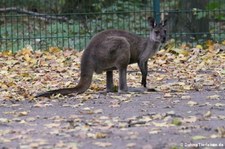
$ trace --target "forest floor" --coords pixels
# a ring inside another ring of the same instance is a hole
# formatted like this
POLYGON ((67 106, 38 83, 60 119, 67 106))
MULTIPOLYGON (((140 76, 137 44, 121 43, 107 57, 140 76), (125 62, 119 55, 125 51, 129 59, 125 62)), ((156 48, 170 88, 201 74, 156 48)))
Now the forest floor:
MULTIPOLYGON (((104 93, 105 87, 105 74, 95 75, 93 77, 92 86, 83 94, 68 97, 56 95, 50 98, 33 98, 38 93, 52 89, 75 86, 79 79, 80 59, 82 52, 66 49, 61 50, 56 47, 51 47, 45 51, 33 51, 32 47, 28 46, 15 53, 8 51, 0 52, 0 149, 22 148, 34 148, 95 149, 102 148, 121 149, 125 148, 132 149, 158 149, 207 148, 225 148, 225 59, 225 41, 220 44, 207 40, 205 44, 194 47, 186 45, 182 45, 176 48, 174 45, 169 43, 150 60, 149 60, 147 81, 148 85, 151 89, 147 91, 143 91, 140 84, 141 74, 136 64, 128 66, 128 70, 127 79, 128 85, 132 91, 126 94, 110 93, 104 93)), ((114 78, 115 84, 118 84, 118 74, 115 70, 114 78)))

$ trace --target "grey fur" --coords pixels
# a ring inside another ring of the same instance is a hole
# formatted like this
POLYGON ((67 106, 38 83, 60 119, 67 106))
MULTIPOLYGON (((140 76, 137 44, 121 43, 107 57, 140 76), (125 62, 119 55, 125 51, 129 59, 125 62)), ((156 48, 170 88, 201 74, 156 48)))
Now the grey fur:
POLYGON ((158 50, 161 44, 165 42, 166 38, 166 32, 164 27, 166 24, 166 20, 157 25, 153 18, 149 17, 148 19, 150 27, 150 34, 148 38, 141 37, 135 34, 126 31, 113 29, 104 31, 98 33, 93 37, 88 45, 84 51, 81 60, 81 71, 80 80, 77 86, 73 88, 67 88, 49 91, 36 95, 36 97, 44 96, 48 97, 54 94, 60 94, 65 95, 73 93, 78 94, 85 92, 89 87, 91 85, 93 73, 101 73, 106 70, 106 87, 108 92, 113 91, 114 86, 113 83, 113 70, 118 69, 119 73, 119 92, 126 92, 128 88, 127 87, 127 81, 126 77, 127 71, 127 65, 137 62, 142 74, 142 79, 141 84, 146 88, 147 67, 147 63, 149 58, 153 56, 158 50))

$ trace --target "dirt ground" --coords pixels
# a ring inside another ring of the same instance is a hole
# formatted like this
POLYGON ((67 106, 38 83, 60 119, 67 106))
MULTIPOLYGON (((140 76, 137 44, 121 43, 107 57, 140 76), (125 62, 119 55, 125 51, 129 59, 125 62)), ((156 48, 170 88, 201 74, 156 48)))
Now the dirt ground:
POLYGON ((224 129, 225 121, 225 95, 224 91, 208 91, 179 93, 171 93, 168 97, 158 92, 145 93, 139 94, 134 97, 130 94, 118 95, 112 95, 99 94, 91 95, 95 97, 84 101, 73 97, 68 97, 68 99, 42 99, 34 101, 26 101, 20 102, 4 101, 0 103, 0 149, 23 148, 42 148, 95 149, 101 148, 118 149, 128 148, 135 149, 152 149, 205 148, 211 148, 216 149, 221 148, 225 148, 225 133, 224 129))

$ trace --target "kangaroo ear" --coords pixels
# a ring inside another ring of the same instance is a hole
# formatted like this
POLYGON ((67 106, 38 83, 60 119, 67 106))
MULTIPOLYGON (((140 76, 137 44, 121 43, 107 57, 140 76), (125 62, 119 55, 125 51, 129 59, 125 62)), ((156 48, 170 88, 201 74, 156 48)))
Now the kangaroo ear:
POLYGON ((161 22, 161 24, 163 27, 167 25, 167 19, 165 19, 165 20, 161 22))
POLYGON ((154 28, 154 26, 155 28, 157 24, 156 23, 155 19, 151 17, 148 17, 148 20, 150 27, 154 28))

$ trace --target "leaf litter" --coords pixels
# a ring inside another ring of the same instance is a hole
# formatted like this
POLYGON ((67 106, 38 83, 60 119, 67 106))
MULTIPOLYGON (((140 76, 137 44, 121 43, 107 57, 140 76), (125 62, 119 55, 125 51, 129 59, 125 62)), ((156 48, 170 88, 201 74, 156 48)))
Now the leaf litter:
MULTIPOLYGON (((129 128, 147 128, 147 132, 152 135, 157 135, 162 133, 168 129, 177 129, 177 132, 184 133, 189 133, 197 129, 201 128, 201 121, 220 120, 225 120, 224 114, 214 115, 213 109, 220 109, 224 108, 224 96, 219 95, 218 91, 224 92, 225 88, 225 53, 223 44, 213 43, 209 42, 204 45, 198 45, 194 48, 184 44, 177 48, 168 45, 149 61, 149 73, 147 82, 154 92, 159 92, 162 96, 157 100, 170 103, 164 107, 170 111, 163 112, 148 113, 148 114, 130 117, 124 119, 120 115, 116 116, 105 115, 105 111, 103 107, 85 106, 85 102, 96 101, 103 96, 99 94, 105 90, 105 74, 94 75, 92 85, 84 94, 73 96, 72 99, 79 102, 76 104, 63 103, 61 107, 68 108, 78 109, 78 115, 68 115, 68 117, 59 116, 51 117, 43 117, 51 121, 42 126, 48 134, 66 137, 73 135, 86 139, 93 139, 92 145, 104 148, 113 146, 113 143, 108 140, 112 135, 112 129, 118 129, 122 132, 127 132, 126 140, 135 140, 141 135, 133 131, 129 131, 129 128), (191 92, 206 91, 215 91, 214 94, 206 95, 207 103, 202 103, 188 94, 191 92), (189 109, 188 116, 181 116, 178 111, 171 111, 173 107, 180 104, 180 101, 184 102, 189 109), (210 107, 205 113, 195 113, 195 108, 210 107)), ((1 68, 0 75, 0 88, 1 92, 0 97, 0 101, 30 101, 34 102, 33 108, 42 109, 54 107, 54 103, 50 103, 45 99, 35 99, 34 94, 52 89, 75 86, 79 79, 80 71, 80 59, 82 52, 66 49, 61 50, 56 47, 51 47, 45 51, 33 51, 30 45, 15 53, 8 51, 0 52, 0 64, 1 68)), ((33 129, 23 131, 19 130, 12 131, 8 130, 0 130, 1 142, 9 143, 16 139, 25 138, 21 143, 21 147, 33 147, 48 146, 49 142, 44 139, 39 139, 29 138, 28 133, 38 131, 33 129), (18 137, 5 138, 8 134, 14 134, 18 137)), ((3 114, 14 117, 12 119, 8 118, 0 117, 0 125, 8 125, 16 123, 19 125, 34 126, 42 117, 37 115, 29 118, 32 111, 23 109, 19 109, 11 112, 6 112, 3 114)), ((144 94, 148 95, 148 91, 142 92, 132 92, 125 94, 112 93, 108 94, 103 93, 104 98, 109 99, 109 103, 107 107, 115 110, 115 111, 132 102, 134 97, 140 96, 144 94)), ((135 64, 128 67, 128 86, 132 88, 141 88, 140 82, 141 76, 138 66, 135 64)), ((194 141, 205 140, 211 138, 224 138, 224 127, 218 126, 211 135, 192 134, 190 138, 194 141)), ((54 147, 79 148, 78 144, 72 141, 64 142, 56 142, 54 147)), ((54 102, 65 101, 71 97, 63 97, 58 95, 50 99, 54 102)), ((126 148, 135 148, 138 144, 134 142, 126 142, 126 148)), ((155 107, 154 103, 148 102, 143 102, 143 107, 155 107)), ((118 84, 118 73, 115 72, 114 79, 116 84, 118 84)), ((20 103, 15 106, 15 108, 20 107, 20 103)), ((7 107, 1 103, 0 107, 7 107)))

